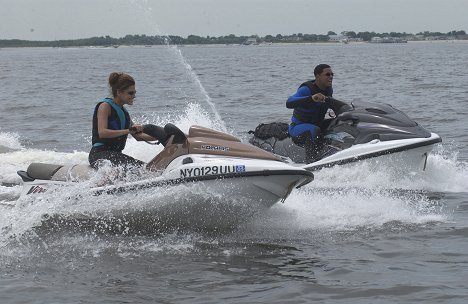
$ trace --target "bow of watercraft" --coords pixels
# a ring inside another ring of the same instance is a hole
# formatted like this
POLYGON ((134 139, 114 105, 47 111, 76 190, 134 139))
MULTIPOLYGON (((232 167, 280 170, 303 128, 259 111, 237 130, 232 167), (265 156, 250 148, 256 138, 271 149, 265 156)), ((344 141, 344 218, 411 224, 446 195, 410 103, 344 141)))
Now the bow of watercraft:
POLYGON ((308 170, 313 171, 326 167, 331 167, 337 165, 342 165, 354 163, 358 161, 367 161, 385 168, 392 167, 400 168, 406 171, 425 171, 427 164, 427 159, 435 144, 439 143, 442 141, 439 135, 431 133, 429 137, 414 138, 385 141, 381 141, 376 139, 366 143, 354 145, 351 147, 337 152, 329 156, 323 158, 318 161, 302 166, 308 170))
POLYGON ((170 164, 167 169, 166 178, 174 183, 200 183, 209 189, 214 193, 220 193, 227 197, 235 197, 258 203, 266 207, 270 207, 278 201, 286 199, 293 189, 305 185, 313 180, 313 174, 306 170, 279 161, 255 159, 201 155, 189 155, 170 164), (183 163, 188 157, 190 158, 190 162, 181 166, 178 162, 183 163))

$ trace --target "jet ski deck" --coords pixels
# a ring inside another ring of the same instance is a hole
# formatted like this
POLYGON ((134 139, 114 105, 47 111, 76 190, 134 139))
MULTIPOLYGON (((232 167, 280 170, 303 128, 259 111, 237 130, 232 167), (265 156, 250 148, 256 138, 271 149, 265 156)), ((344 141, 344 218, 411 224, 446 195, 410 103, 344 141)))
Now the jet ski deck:
MULTIPOLYGON (((288 159, 296 164, 304 164, 303 168, 312 171, 336 165, 342 165, 364 160, 374 159, 378 157, 387 159, 390 163, 398 161, 402 167, 412 170, 425 170, 427 162, 427 157, 435 144, 441 142, 441 138, 437 134, 429 132, 402 112, 387 104, 381 104, 366 102, 349 105, 343 102, 329 98, 330 106, 335 113, 335 117, 326 119, 321 127, 322 131, 322 137, 319 142, 318 156, 307 164, 304 146, 297 145, 288 134, 284 134, 286 123, 272 123, 280 131, 270 133, 266 132, 255 132, 254 136, 250 139, 250 143, 265 150, 288 159)), ((261 124, 258 128, 266 124, 261 124)))

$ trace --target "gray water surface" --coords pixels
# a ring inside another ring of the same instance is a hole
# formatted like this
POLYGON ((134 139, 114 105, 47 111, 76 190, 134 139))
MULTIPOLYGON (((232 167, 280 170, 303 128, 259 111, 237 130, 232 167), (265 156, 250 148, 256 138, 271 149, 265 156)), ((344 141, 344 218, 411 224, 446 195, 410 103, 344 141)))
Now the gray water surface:
MULTIPOLYGON (((284 202, 251 215, 246 206, 232 198, 215 202, 195 185, 193 198, 179 197, 176 188, 119 196, 98 198, 87 196, 84 188, 73 189, 82 199, 70 199, 70 193, 43 196, 36 200, 17 200, 22 186, 0 186, 0 201, 11 205, 0 205, 0 303, 312 303, 466 303, 468 296, 465 282, 468 278, 468 126, 466 122, 468 99, 468 43, 425 43, 401 44, 313 44, 250 46, 190 46, 182 47, 52 48, 2 49, 0 53, 0 99, 2 123, 0 127, 0 178, 3 184, 20 182, 15 170, 24 170, 30 162, 85 163, 90 144, 92 112, 97 101, 107 96, 107 77, 113 71, 126 71, 136 78, 138 92, 135 104, 128 108, 134 121, 161 124, 173 122, 185 129, 194 124, 223 129, 245 140, 258 123, 276 120, 288 121, 291 112, 285 106, 286 98, 295 92, 299 84, 310 78, 315 64, 330 63, 334 71, 334 97, 350 102, 364 100, 389 103, 406 113, 420 124, 443 138, 443 143, 435 147, 424 173, 394 172, 361 164, 350 168, 330 168, 317 173, 314 182, 294 193, 284 202)), ((152 157, 156 150, 129 140, 127 152, 143 158, 152 157)))

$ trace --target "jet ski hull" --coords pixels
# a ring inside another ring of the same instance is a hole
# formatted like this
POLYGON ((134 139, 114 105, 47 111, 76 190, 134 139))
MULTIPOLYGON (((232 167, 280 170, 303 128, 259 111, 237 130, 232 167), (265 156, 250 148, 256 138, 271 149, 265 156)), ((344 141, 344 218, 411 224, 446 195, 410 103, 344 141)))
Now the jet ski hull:
POLYGON ((424 171, 427 166, 427 157, 432 150, 435 144, 441 142, 440 136, 432 132, 429 138, 406 139, 389 141, 384 141, 374 140, 368 143, 355 145, 349 148, 336 153, 312 163, 302 166, 308 170, 315 171, 327 167, 331 167, 337 165, 343 165, 363 161, 371 162, 385 168, 391 167, 398 168, 408 171, 424 171))
MULTIPOLYGON (((263 207, 268 208, 280 201, 284 201, 289 195, 293 189, 305 185, 313 180, 313 173, 281 162, 268 160, 258 160, 202 155, 187 155, 175 159, 161 175, 148 179, 140 180, 123 184, 114 184, 102 186, 90 186, 89 193, 96 196, 103 195, 118 195, 141 191, 163 191, 169 187, 178 187, 179 194, 185 197, 190 196, 195 186, 207 193, 224 200, 235 198, 238 201, 248 202, 263 207), (191 159, 189 163, 183 164, 187 159, 191 159)), ((62 175, 58 169, 50 179, 34 179, 24 182, 24 188, 22 196, 49 193, 56 191, 63 191, 65 187, 72 187, 78 183, 69 179, 73 174, 66 174, 67 178, 60 180, 53 180, 56 174, 62 175)), ((27 176, 27 172, 22 172, 22 176, 27 176)), ((76 170, 76 166, 69 169, 76 170)), ((93 173, 86 173, 88 177, 93 173)), ((84 171, 82 167, 78 170, 84 171)))

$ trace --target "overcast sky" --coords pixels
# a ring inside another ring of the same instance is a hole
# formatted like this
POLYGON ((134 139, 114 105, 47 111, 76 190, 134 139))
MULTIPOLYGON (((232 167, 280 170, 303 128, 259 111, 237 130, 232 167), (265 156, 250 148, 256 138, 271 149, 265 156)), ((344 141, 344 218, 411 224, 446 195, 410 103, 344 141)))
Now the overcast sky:
POLYGON ((84 38, 108 35, 116 38, 131 34, 163 35, 167 34, 185 36, 192 34, 203 36, 246 35, 257 34, 261 36, 281 34, 306 33, 325 34, 329 31, 340 32, 350 30, 357 32, 363 31, 416 33, 423 31, 439 31, 445 33, 454 30, 464 30, 468 32, 468 0, 233 0, 0 0, 0 39, 10 39, 47 40, 84 38))

